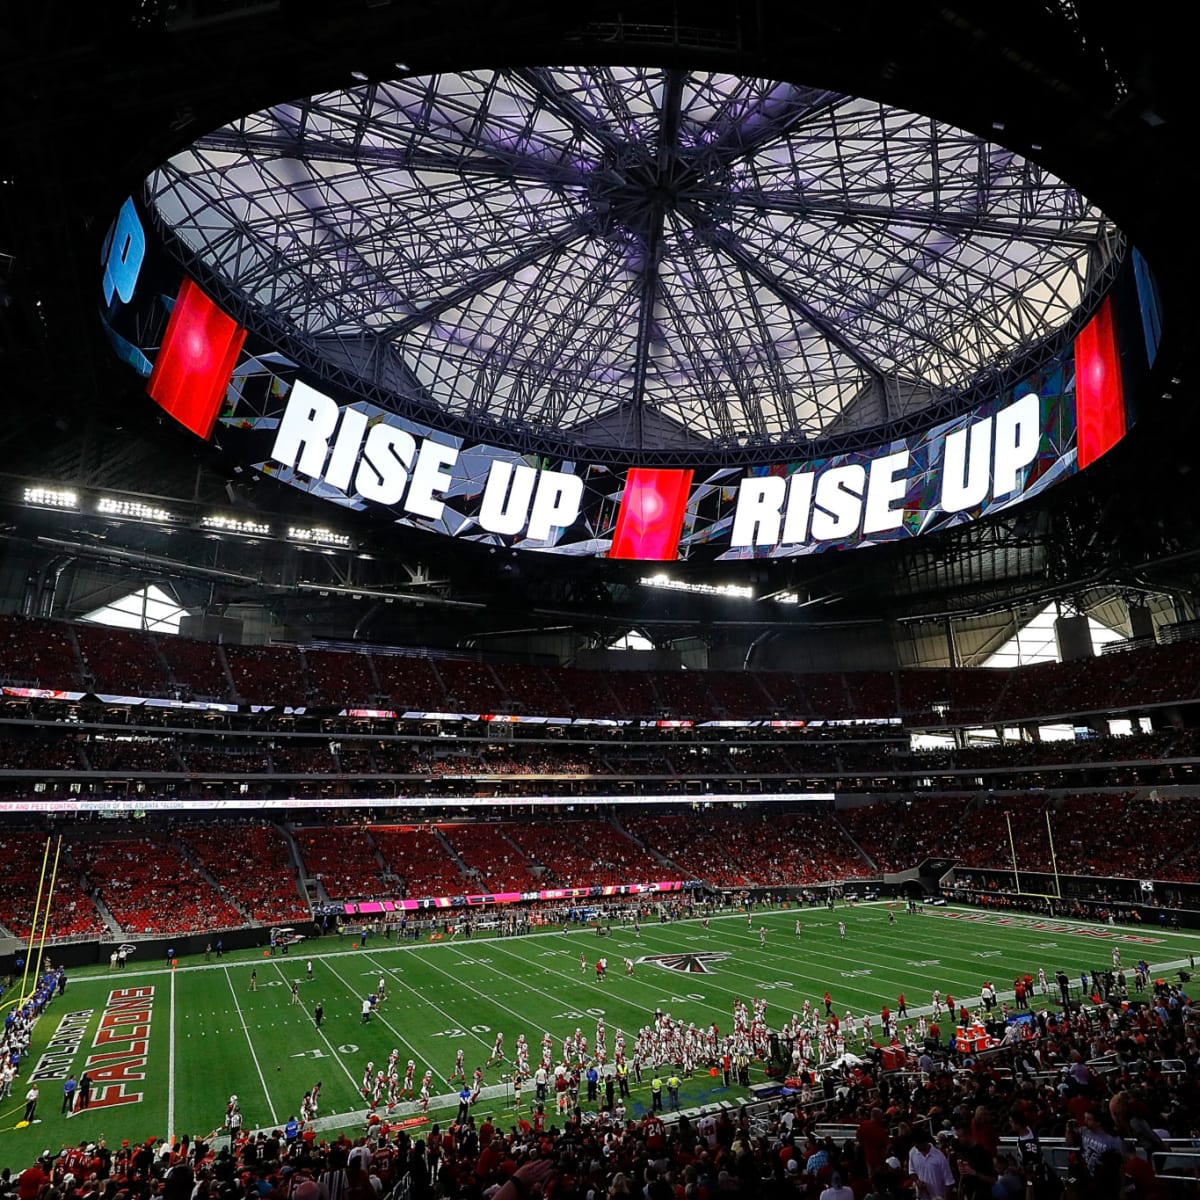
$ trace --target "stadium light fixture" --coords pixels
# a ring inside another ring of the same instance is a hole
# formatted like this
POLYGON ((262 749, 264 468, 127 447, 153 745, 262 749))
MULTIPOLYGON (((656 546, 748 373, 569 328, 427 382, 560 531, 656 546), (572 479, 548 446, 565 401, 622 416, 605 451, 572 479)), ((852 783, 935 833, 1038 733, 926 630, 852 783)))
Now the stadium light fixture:
POLYGON ((287 539, 303 544, 349 548, 351 544, 351 538, 347 535, 322 527, 288 527, 287 539))
POLYGON ((108 516, 154 524, 170 522, 175 519, 173 514, 166 509, 139 501, 113 497, 102 496, 96 502, 96 512, 108 516))
POLYGON ((241 518, 228 517, 216 514, 203 517, 200 523, 203 528, 221 533, 231 533, 254 537, 264 537, 271 535, 271 528, 269 524, 241 518))
POLYGON ((741 585, 721 584, 708 584, 674 579, 661 573, 653 576, 644 576, 639 579, 640 585, 698 594, 748 599, 754 599, 753 588, 741 585))
POLYGON ((63 510, 76 510, 79 506, 78 494, 73 490, 35 485, 23 488, 22 497, 23 503, 30 506, 63 510))

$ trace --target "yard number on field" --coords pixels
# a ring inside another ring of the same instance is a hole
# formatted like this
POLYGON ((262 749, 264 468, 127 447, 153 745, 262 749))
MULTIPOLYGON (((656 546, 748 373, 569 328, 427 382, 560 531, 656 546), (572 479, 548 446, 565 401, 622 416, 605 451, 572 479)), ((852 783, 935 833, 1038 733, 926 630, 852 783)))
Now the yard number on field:
MULTIPOLYGON (((323 1059, 330 1056, 324 1051, 318 1048, 292 1054, 290 1057, 301 1058, 323 1059)), ((359 1050, 358 1045, 351 1043, 346 1043, 335 1047, 338 1053, 344 1055, 350 1055, 357 1054, 359 1050)))

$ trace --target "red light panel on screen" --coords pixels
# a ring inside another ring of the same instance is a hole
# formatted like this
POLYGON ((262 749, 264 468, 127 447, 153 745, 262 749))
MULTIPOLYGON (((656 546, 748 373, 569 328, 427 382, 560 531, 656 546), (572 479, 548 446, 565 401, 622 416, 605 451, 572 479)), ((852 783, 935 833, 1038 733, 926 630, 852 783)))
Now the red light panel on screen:
POLYGON ((1076 398, 1078 465, 1081 470, 1106 453, 1127 432, 1122 378, 1111 301, 1106 299, 1095 315, 1081 331, 1075 342, 1076 398))
POLYGON ((187 428, 205 440, 209 438, 247 332, 224 312, 190 279, 185 279, 178 294, 147 388, 149 395, 167 412, 187 428))
POLYGON ((659 560, 675 559, 693 476, 693 471, 640 468, 632 468, 627 473, 624 492, 616 523, 609 557, 618 559, 659 560))

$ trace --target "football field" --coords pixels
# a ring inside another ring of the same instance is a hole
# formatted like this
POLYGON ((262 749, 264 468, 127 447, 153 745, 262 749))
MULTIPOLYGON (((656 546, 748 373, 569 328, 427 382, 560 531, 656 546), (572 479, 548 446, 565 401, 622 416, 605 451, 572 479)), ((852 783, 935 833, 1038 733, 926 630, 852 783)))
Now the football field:
MULTIPOLYGON (((525 1034, 536 1069, 544 1031, 551 1034, 557 1061, 564 1037, 579 1028, 594 1046, 597 1017, 606 1021, 610 1060, 618 1029, 625 1031, 629 1055, 637 1032, 661 1008, 678 1020, 729 1030, 736 998, 765 997, 772 1029, 829 989, 837 1014, 877 1015, 904 991, 911 1018, 928 1011, 933 988, 977 1007, 981 982, 991 979, 1004 995, 1017 974, 1064 969, 1077 985, 1081 969, 1108 969, 1116 945, 1132 985, 1132 966, 1142 956, 1165 975, 1200 951, 1200 937, 1164 929, 1131 929, 948 908, 927 908, 918 915, 877 903, 835 910, 783 908, 714 916, 707 930, 699 920, 643 925, 640 937, 618 925, 607 938, 583 928, 507 938, 479 936, 400 945, 373 935, 364 949, 349 938, 330 937, 294 946, 286 957, 245 950, 218 960, 182 959, 174 970, 162 962, 72 971, 66 992, 41 1017, 12 1095, 0 1107, 0 1165, 20 1169, 42 1150, 105 1137, 111 1149, 127 1138, 207 1136, 221 1124, 229 1095, 237 1094, 248 1129, 283 1127, 314 1083, 321 1082, 318 1136, 364 1129, 367 1106, 360 1089, 368 1060, 381 1070, 395 1049, 401 1066, 414 1059, 417 1086, 427 1067, 433 1074, 429 1120, 453 1120, 459 1083, 449 1081, 460 1048, 468 1076, 483 1066, 485 1086, 474 1112, 513 1119, 512 1061, 518 1034, 525 1034), (61 1113, 63 1079, 86 1069, 93 1081, 92 1106, 71 1116, 61 1113), (24 1094, 35 1077, 42 1093, 33 1125, 23 1126, 24 1094), (382 975, 387 995, 365 1023, 360 1008, 382 975), (498 1031, 504 1034, 505 1061, 485 1067, 498 1031), (593 964, 602 954, 608 961, 607 979, 597 980, 593 964), (312 1016, 318 1003, 325 1013, 319 1029, 312 1016)), ((704 1070, 683 1084, 684 1107, 744 1094, 704 1070)), ((633 1084, 629 1112, 637 1116, 649 1103, 649 1071, 642 1085, 633 1084)), ((405 1099, 392 1117, 420 1118, 419 1105, 405 1099)), ((534 1089, 526 1083, 520 1110, 527 1116, 534 1089)))

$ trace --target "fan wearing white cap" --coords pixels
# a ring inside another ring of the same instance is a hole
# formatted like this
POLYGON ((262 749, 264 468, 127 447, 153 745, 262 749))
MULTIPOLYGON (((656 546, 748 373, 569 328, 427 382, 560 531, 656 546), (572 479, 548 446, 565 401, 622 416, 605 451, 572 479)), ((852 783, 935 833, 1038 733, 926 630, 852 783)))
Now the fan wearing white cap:
POLYGON ((841 1174, 834 1170, 830 1177, 830 1184, 820 1193, 819 1200, 854 1200, 854 1192, 850 1187, 843 1184, 841 1174))

